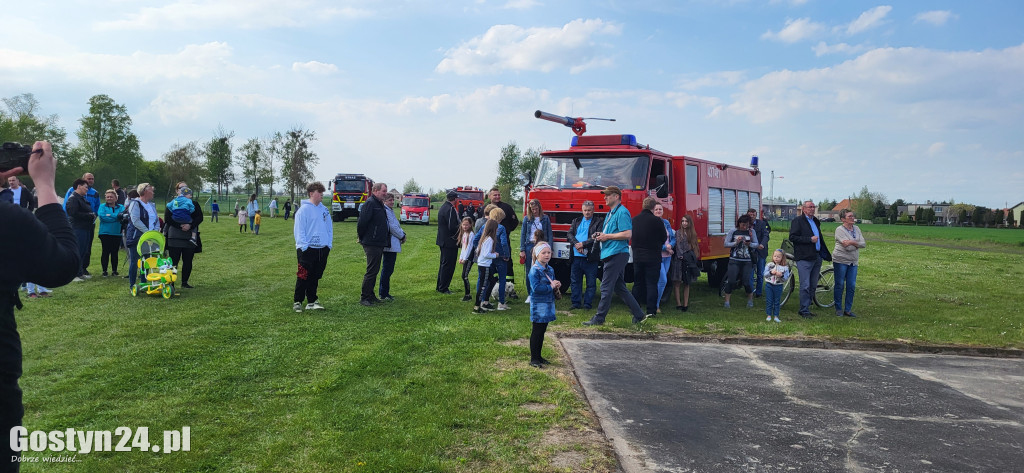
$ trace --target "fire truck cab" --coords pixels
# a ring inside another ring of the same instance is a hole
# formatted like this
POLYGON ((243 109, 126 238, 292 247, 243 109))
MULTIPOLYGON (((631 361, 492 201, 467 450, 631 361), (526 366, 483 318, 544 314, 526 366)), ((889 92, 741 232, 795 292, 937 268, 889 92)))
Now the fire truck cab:
MULTIPOLYGON (((587 200, 594 202, 595 216, 603 218, 609 211, 601 191, 608 186, 618 186, 622 191, 622 203, 634 218, 641 210, 645 197, 654 197, 664 208, 664 218, 669 221, 673 231, 678 230, 683 215, 690 214, 695 224, 702 263, 710 284, 716 288, 724 277, 730 252, 724 246, 724 235, 735 227, 736 219, 750 208, 761 209, 760 175, 755 162, 749 167, 741 167, 684 156, 671 155, 638 143, 634 134, 582 136, 578 131, 568 149, 543 152, 535 177, 526 192, 527 200, 538 199, 552 223, 554 252, 551 263, 564 287, 568 287, 572 251, 566 237, 573 219, 582 217, 581 206, 587 200)), ((560 117, 564 120, 583 120, 560 117)), ((631 278, 631 271, 627 271, 627 278, 631 278)))
POLYGON ((424 193, 405 193, 401 202, 400 221, 404 223, 420 223, 425 225, 429 225, 430 210, 432 206, 430 203, 429 195, 424 193))
POLYGON ((332 200, 331 208, 332 214, 332 220, 336 222, 344 221, 347 217, 357 217, 360 205, 365 202, 371 191, 373 181, 362 174, 337 174, 331 184, 332 200))

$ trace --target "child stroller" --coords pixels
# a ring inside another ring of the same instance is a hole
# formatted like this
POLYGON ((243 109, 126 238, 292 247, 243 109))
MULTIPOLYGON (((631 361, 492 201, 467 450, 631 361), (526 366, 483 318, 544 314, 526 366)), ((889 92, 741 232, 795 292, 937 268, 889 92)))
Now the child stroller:
POLYGON ((170 258, 166 256, 165 245, 165 239, 162 233, 155 231, 148 231, 141 236, 137 247, 140 258, 138 262, 139 270, 139 282, 130 287, 131 294, 136 297, 140 291, 149 294, 161 294, 166 299, 170 299, 174 293, 174 284, 177 279, 177 272, 170 258))

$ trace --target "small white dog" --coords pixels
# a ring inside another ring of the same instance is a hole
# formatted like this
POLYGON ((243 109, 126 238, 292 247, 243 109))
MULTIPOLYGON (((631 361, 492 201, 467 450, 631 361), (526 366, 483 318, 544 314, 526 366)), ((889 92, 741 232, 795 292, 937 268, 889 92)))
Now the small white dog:
MULTIPOLYGON (((512 282, 506 282, 506 301, 513 299, 518 299, 518 297, 515 288, 515 284, 512 282)), ((496 283, 491 294, 491 300, 497 301, 499 296, 499 287, 496 283)))

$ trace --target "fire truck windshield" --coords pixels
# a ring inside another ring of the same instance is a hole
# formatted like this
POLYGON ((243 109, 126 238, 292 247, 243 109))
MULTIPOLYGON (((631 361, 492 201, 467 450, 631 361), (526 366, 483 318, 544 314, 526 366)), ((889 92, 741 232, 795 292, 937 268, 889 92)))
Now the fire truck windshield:
POLYGON ((340 179, 335 181, 335 192, 360 193, 365 192, 365 181, 361 180, 342 180, 340 179))
POLYGON ((405 197, 402 201, 402 206, 417 207, 425 207, 429 206, 429 202, 427 198, 423 197, 405 197))
POLYGON ((458 199, 463 200, 474 200, 483 201, 483 191, 457 191, 458 195, 458 199))
POLYGON ((614 185, 624 190, 641 190, 646 188, 649 160, 648 156, 576 156, 581 166, 577 168, 572 157, 566 156, 542 156, 539 166, 535 187, 552 187, 562 189, 586 189, 603 188, 614 185))

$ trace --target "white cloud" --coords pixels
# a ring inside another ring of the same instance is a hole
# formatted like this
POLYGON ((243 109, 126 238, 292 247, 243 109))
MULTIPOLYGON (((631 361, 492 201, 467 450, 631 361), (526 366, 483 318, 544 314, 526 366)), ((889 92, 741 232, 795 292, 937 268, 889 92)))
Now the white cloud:
POLYGON ((461 75, 468 75, 514 71, 531 71, 550 72, 557 69, 567 69, 572 73, 596 67, 607 67, 612 65, 612 58, 603 52, 609 46, 598 44, 595 38, 599 36, 618 35, 622 32, 620 26, 597 19, 576 19, 559 28, 525 28, 514 25, 497 25, 489 28, 487 32, 447 51, 444 58, 434 70, 441 73, 452 72, 461 75))
POLYGON ((1024 44, 1000 50, 951 52, 914 48, 885 48, 875 49, 832 67, 796 71, 784 70, 773 72, 743 84, 732 104, 722 106, 716 113, 728 112, 746 116, 752 121, 761 123, 799 114, 827 112, 833 117, 869 113, 873 116, 884 116, 915 127, 949 130, 971 129, 1020 119, 1020 107, 1007 107, 1006 103, 1020 103, 1024 94, 1024 44))
POLYGON ((942 153, 947 148, 947 144, 943 142, 936 142, 928 147, 928 154, 933 156, 942 153))
POLYGON ((864 12, 855 20, 846 27, 846 33, 851 35, 859 33, 878 26, 882 23, 885 18, 892 9, 892 7, 887 5, 878 6, 864 12))
POLYGON ((761 35, 761 39, 773 40, 788 43, 793 43, 816 36, 826 29, 823 24, 811 21, 809 18, 802 18, 794 20, 787 19, 786 24, 780 31, 776 33, 768 31, 761 35))
POLYGON ((544 5, 536 0, 510 0, 501 8, 510 9, 527 10, 536 7, 544 5))
POLYGON ((817 57, 819 57, 830 54, 836 54, 838 53, 850 55, 859 53, 866 50, 868 46, 862 45, 851 45, 844 43, 829 45, 824 42, 820 42, 812 49, 817 57))
POLYGON ((923 22, 937 26, 941 26, 947 23, 951 19, 957 19, 958 16, 947 10, 936 10, 920 13, 915 16, 914 23, 923 22))
POLYGON ((709 74, 692 80, 684 80, 678 87, 684 90, 695 90, 708 87, 713 87, 732 86, 741 82, 745 77, 745 71, 723 71, 709 74))
POLYGON ((291 2, 283 2, 275 0, 228 0, 213 2, 194 0, 180 0, 169 4, 157 7, 146 7, 117 19, 97 22, 94 26, 97 30, 185 30, 214 28, 227 25, 233 28, 258 29, 265 28, 296 27, 312 23, 318 23, 337 18, 363 18, 374 14, 368 10, 350 7, 337 7, 332 2, 313 0, 299 0, 291 2))
POLYGON ((338 67, 334 64, 324 63, 316 61, 307 61, 309 62, 302 63, 296 62, 292 64, 292 70, 296 72, 306 72, 308 73, 325 75, 334 73, 338 71, 338 67))

